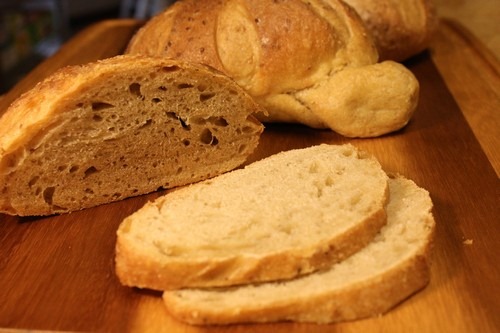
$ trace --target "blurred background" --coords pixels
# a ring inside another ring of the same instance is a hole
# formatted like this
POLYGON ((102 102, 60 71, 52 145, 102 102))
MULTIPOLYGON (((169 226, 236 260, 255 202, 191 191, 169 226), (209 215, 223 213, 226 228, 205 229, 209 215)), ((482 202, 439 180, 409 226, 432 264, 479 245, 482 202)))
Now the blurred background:
MULTIPOLYGON (((56 52, 60 45, 84 27, 101 20, 115 18, 130 18, 147 19, 161 10, 172 4, 176 0, 0 0, 0 95, 6 92, 20 79, 42 60, 56 52)), ((500 0, 434 0, 439 14, 459 21, 482 41, 496 56, 500 58, 500 26, 498 22, 500 15, 500 0)))
POLYGON ((100 20, 116 18, 129 18, 146 19, 160 11, 176 0, 0 0, 0 95, 6 92, 21 78, 40 62, 54 53, 66 40, 85 27, 100 20))

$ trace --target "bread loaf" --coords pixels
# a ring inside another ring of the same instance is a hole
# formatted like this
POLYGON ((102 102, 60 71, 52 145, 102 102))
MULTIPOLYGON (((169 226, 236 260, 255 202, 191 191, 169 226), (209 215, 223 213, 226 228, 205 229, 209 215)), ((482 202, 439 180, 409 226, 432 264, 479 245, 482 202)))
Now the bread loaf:
POLYGON ((112 58, 81 66, 67 67, 52 75, 14 102, 0 120, 0 211, 8 214, 27 215, 43 215, 73 211, 154 191, 161 187, 168 188, 206 179, 239 166, 256 147, 263 127, 252 114, 263 111, 249 95, 227 76, 201 65, 188 64, 182 61, 129 55, 112 58))
POLYGON ((317 270, 346 258, 367 244, 386 222, 385 207, 388 193, 387 176, 374 158, 350 145, 321 145, 280 153, 209 180, 182 188, 148 204, 124 220, 117 231, 116 258, 116 273, 124 285, 161 290, 189 287, 222 286, 290 278, 317 270))
POLYGON ((411 181, 399 176, 389 179, 390 200, 387 206, 387 224, 369 245, 350 257, 324 271, 285 281, 229 288, 195 289, 186 289, 163 292, 163 298, 169 312, 178 319, 193 324, 224 324, 244 322, 260 322, 291 321, 321 323, 329 323, 381 315, 427 284, 430 277, 428 264, 430 245, 434 230, 434 220, 431 212, 432 202, 427 192, 411 181))
POLYGON ((376 136, 400 129, 408 123, 418 103, 419 85, 413 74, 403 66, 391 61, 384 62, 383 71, 370 69, 378 60, 377 50, 363 23, 354 10, 339 0, 289 0, 285 1, 217 0, 185 0, 177 2, 147 22, 134 36, 128 46, 127 53, 152 55, 184 59, 207 64, 229 75, 253 97, 269 114, 259 114, 259 119, 266 122, 297 122, 316 128, 330 128, 345 136, 354 137, 367 137, 376 136), (323 105, 324 101, 333 99, 332 94, 336 100, 323 105), (356 92, 360 90, 371 92, 367 95, 356 92), (300 98, 304 93, 315 98, 300 98), (345 79, 349 84, 342 84, 345 79))
POLYGON ((381 60, 389 60, 402 61, 421 52, 428 47, 432 36, 437 28, 438 18, 434 4, 432 0, 342 0, 353 7, 360 16, 368 30, 374 38, 381 60))

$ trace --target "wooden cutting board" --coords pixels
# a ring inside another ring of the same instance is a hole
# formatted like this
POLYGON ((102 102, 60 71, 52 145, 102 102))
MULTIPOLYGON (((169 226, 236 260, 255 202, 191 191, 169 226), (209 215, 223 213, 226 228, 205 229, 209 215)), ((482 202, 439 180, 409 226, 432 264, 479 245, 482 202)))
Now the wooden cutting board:
MULTIPOLYGON (((498 121, 498 67, 495 59, 485 58, 479 44, 473 42, 452 22, 444 22, 430 52, 418 56, 406 64, 416 75, 421 85, 421 97, 418 109, 411 123, 400 132, 374 139, 348 139, 326 130, 315 130, 297 125, 268 125, 252 161, 283 150, 323 143, 337 144, 349 142, 374 154, 387 171, 403 174, 428 190, 434 202, 434 213, 437 225, 430 285, 381 317, 331 325, 282 323, 261 325, 238 325, 219 327, 192 327, 176 321, 165 311, 159 293, 120 286, 114 272, 115 231, 122 219, 142 206, 145 202, 165 193, 159 192, 65 215, 37 218, 19 218, 0 214, 0 327, 5 329, 75 331, 138 332, 461 332, 500 332, 500 271, 497 257, 500 252, 499 179, 492 164, 498 165, 498 127, 481 128, 481 119, 474 111, 482 112, 488 120, 498 121), (457 66, 463 60, 450 50, 462 52, 463 45, 467 63, 475 64, 472 68, 457 66), (477 125, 463 114, 478 118, 477 125)), ((114 20, 100 23, 85 30, 67 43, 58 53, 35 69, 0 101, 0 113, 20 94, 61 66, 88 62, 122 53, 126 44, 140 23, 132 20, 114 20)))

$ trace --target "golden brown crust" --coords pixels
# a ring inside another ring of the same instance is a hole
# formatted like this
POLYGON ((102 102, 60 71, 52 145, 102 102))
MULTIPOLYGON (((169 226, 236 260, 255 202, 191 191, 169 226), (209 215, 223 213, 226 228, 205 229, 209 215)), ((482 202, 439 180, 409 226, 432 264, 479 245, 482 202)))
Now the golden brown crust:
POLYGON ((321 145, 307 149, 284 152, 210 180, 187 187, 149 203, 125 220, 117 231, 116 256, 116 273, 124 285, 163 290, 191 287, 208 287, 234 285, 291 278, 327 267, 348 257, 368 244, 386 223, 385 205, 389 198, 387 177, 376 160, 350 145, 342 146, 321 145), (303 192, 284 201, 276 197, 276 193, 296 193, 299 187, 303 192), (177 226, 190 225, 191 231, 176 237, 177 226), (218 235, 208 225, 225 232, 218 235), (231 241, 224 238, 230 233, 233 237, 231 241), (364 185, 366 192, 356 192, 364 185), (317 183, 329 183, 324 188, 317 183), (296 209, 294 214, 288 211, 296 209))
POLYGON ((214 69, 177 60, 126 55, 112 58, 85 65, 67 67, 58 71, 16 100, 0 120, 0 211, 20 215, 44 215, 81 209, 153 191, 161 187, 169 188, 204 179, 232 169, 241 164, 257 145, 262 126, 252 115, 263 110, 235 82, 214 69))
POLYGON ((398 175, 390 175, 391 200, 387 207, 387 224, 370 244, 352 256, 326 270, 290 280, 229 288, 189 289, 164 292, 163 299, 169 312, 175 317, 188 323, 197 325, 210 324, 225 324, 288 321, 319 323, 328 323, 365 318, 384 314, 411 295, 427 285, 430 279, 429 260, 435 229, 435 223, 431 212, 432 203, 427 191, 418 187, 412 182, 398 175))
MULTIPOLYGON (((237 83, 250 93, 257 102, 268 110, 268 114, 259 114, 259 119, 266 122, 297 122, 316 128, 330 128, 348 136, 360 137, 384 134, 399 129, 407 123, 417 103, 417 99, 406 98, 414 104, 402 103, 394 106, 392 122, 381 124, 374 121, 368 131, 363 128, 372 116, 368 115, 362 119, 356 109, 347 109, 339 111, 345 115, 352 114, 350 121, 337 124, 335 118, 336 110, 316 109, 336 88, 335 82, 325 87, 327 82, 346 69, 357 68, 363 71, 377 62, 378 54, 372 39, 358 15, 352 8, 338 0, 297 0, 277 1, 267 0, 255 1, 247 0, 207 1, 181 0, 147 23, 130 42, 127 52, 151 54, 205 63, 218 69, 235 79, 237 83), (297 95, 306 90, 312 91, 318 88, 322 93, 316 92, 315 103, 304 103, 297 95)), ((370 97, 358 96, 356 104, 369 113, 378 111, 372 108, 371 100, 375 94, 379 100, 401 101, 393 98, 402 92, 384 88, 385 81, 400 80, 392 73, 388 79, 383 73, 379 83, 370 97)), ((335 94, 341 105, 352 96, 348 92, 335 94)), ((407 69, 401 69, 399 74, 404 76, 413 75, 407 69)), ((418 95, 418 90, 412 90, 409 95, 418 95)), ((357 87, 351 86, 350 91, 356 91, 357 87)), ((376 82, 380 76, 374 76, 376 82)))
POLYGON ((381 60, 392 60, 400 62, 425 50, 429 45, 432 36, 437 27, 438 18, 433 0, 343 0, 349 5, 353 7, 359 14, 366 26, 373 36, 379 53, 381 60))
MULTIPOLYGON (((263 257, 239 255, 226 258, 206 258, 202 260, 169 259, 164 261, 159 257, 145 252, 143 247, 136 248, 137 241, 128 239, 124 230, 120 230, 116 245, 116 273, 121 283, 128 286, 161 290, 170 290, 187 287, 214 287, 276 280, 290 278, 328 267, 333 263, 343 260, 367 245, 385 224, 385 212, 381 209, 370 216, 361 224, 354 227, 349 230, 330 239, 321 246, 309 249, 299 248, 287 251, 282 251, 263 257)), ((125 220, 125 224, 130 222, 125 220)))
POLYGON ((416 292, 423 288, 429 283, 430 277, 428 258, 427 252, 409 259, 383 274, 344 289, 318 294, 305 298, 294 298, 293 290, 290 291, 290 301, 263 307, 257 305, 243 310, 236 308, 231 312, 218 311, 217 306, 210 308, 204 308, 203 314, 193 309, 189 303, 182 303, 168 291, 163 294, 163 300, 169 312, 176 318, 184 322, 194 325, 224 325, 238 323, 259 323, 285 321, 324 324, 355 320, 382 315, 416 292))

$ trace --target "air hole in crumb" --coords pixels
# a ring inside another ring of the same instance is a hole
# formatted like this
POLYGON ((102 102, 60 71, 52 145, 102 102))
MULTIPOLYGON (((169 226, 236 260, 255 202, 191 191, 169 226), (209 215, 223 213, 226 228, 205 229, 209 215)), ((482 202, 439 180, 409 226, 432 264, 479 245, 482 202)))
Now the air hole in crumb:
POLYGON ((197 87, 198 91, 202 92, 206 90, 207 88, 206 86, 202 84, 198 84, 198 85, 197 87))
POLYGON ((62 165, 57 168, 59 170, 57 171, 62 171, 66 169, 68 167, 66 165, 62 165))
POLYGON ((72 173, 76 172, 79 168, 79 166, 72 166, 69 170, 70 173, 72 173))
POLYGON ((4 156, 4 161, 6 161, 6 163, 5 163, 7 167, 16 167, 19 162, 19 157, 17 153, 17 155, 13 153, 14 154, 9 154, 4 156))
POLYGON ((180 174, 183 170, 183 168, 181 167, 179 167, 176 172, 176 174, 180 174))
POLYGON ((247 146, 243 144, 244 145, 240 145, 238 149, 238 153, 241 154, 246 150, 247 146))
POLYGON ((174 119, 178 119, 178 117, 176 113, 174 112, 166 112, 166 116, 169 118, 174 119))
POLYGON ((93 174, 99 171, 93 166, 92 166, 88 168, 87 168, 84 173, 85 177, 84 175, 85 178, 88 177, 93 174))
POLYGON ((205 144, 217 145, 218 144, 218 140, 212 133, 209 129, 204 129, 200 135, 200 141, 205 144))
POLYGON ((189 146, 190 144, 190 140, 186 139, 182 140, 182 142, 185 146, 189 146))
POLYGON ((214 93, 204 93, 200 94, 200 101, 203 102, 204 102, 212 98, 217 94, 214 93))
POLYGON ((245 126, 242 128, 242 132, 245 133, 252 133, 254 132, 254 128, 250 126, 245 126))
POLYGON ((157 103, 161 102, 161 99, 159 98, 154 98, 153 97, 152 102, 156 104, 157 103))
POLYGON ((228 126, 228 123, 226 119, 222 117, 212 117, 211 116, 210 121, 217 126, 224 127, 228 126))
POLYGON ((129 92, 133 95, 137 97, 142 97, 141 90, 141 85, 138 83, 131 83, 129 87, 129 92))
POLYGON ((358 204, 361 200, 361 196, 359 195, 355 195, 350 198, 350 204, 353 205, 353 206, 358 204))
POLYGON ((346 150, 343 150, 342 154, 347 157, 351 156, 352 154, 352 150, 348 149, 344 149, 346 150))
POLYGON ((119 192, 115 193, 112 195, 113 200, 114 199, 119 199, 121 197, 121 193, 117 193, 119 192))
POLYGON ((41 177, 37 176, 34 176, 29 182, 28 184, 30 188, 31 187, 36 184, 36 183, 39 179, 41 177))
POLYGON ((161 86, 157 88, 159 89, 157 90, 166 91, 167 91, 167 88, 165 86, 161 86))
POLYGON ((206 123, 206 119, 205 119, 201 117, 191 117, 190 119, 189 117, 189 122, 194 124, 201 125, 202 125, 206 123))
POLYGON ((309 169, 309 173, 313 174, 318 172, 318 164, 315 162, 314 162, 310 164, 309 169))
POLYGON ((94 194, 94 191, 92 189, 88 188, 86 188, 85 191, 85 193, 92 194, 94 194))
POLYGON ((44 189, 43 194, 43 198, 45 202, 49 205, 52 205, 54 192, 55 192, 55 187, 48 187, 44 189))
POLYGON ((108 103, 102 102, 95 102, 94 104, 93 102, 91 106, 93 111, 99 111, 105 109, 112 108, 115 106, 113 105, 108 103))
POLYGON ((184 128, 186 130, 190 130, 191 128, 191 126, 186 123, 183 119, 179 117, 178 119, 181 124, 182 128, 184 128))
POLYGON ((152 119, 148 119, 143 125, 139 127, 141 129, 151 126, 151 125, 153 121, 152 119))
POLYGON ((187 83, 180 83, 177 85, 178 89, 185 89, 194 87, 194 85, 187 83))
POLYGON ((178 66, 174 65, 171 66, 166 66, 162 67, 162 70, 165 72, 173 72, 181 69, 178 66))
POLYGON ((94 114, 96 115, 93 115, 92 119, 95 121, 99 122, 103 120, 103 119, 100 115, 94 114))

